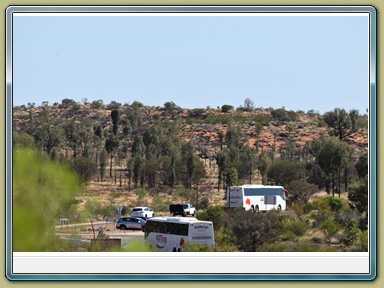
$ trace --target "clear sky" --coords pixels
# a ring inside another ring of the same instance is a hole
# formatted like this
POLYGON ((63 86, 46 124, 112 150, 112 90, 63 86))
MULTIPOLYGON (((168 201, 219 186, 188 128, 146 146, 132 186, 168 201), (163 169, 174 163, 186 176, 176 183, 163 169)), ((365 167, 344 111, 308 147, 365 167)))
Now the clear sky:
POLYGON ((338 107, 348 110, 357 108, 363 115, 368 107, 369 79, 369 42, 368 17, 348 16, 310 16, 222 17, 208 16, 204 17, 168 16, 161 17, 71 16, 32 16, 28 17, 16 16, 13 20, 13 106, 34 102, 38 106, 44 101, 61 103, 61 99, 68 98, 81 103, 85 97, 89 102, 101 99, 106 105, 112 101, 129 104, 136 100, 146 105, 161 106, 169 100, 184 108, 200 108, 221 106, 226 103, 237 107, 244 104, 246 98, 252 99, 255 107, 276 108, 284 107, 288 110, 313 110, 324 113, 338 107))

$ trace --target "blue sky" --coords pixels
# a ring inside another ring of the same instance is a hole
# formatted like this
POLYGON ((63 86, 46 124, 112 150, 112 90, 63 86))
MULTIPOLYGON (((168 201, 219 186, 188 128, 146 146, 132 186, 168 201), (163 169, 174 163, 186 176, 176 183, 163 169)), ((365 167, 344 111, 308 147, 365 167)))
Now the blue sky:
POLYGON ((13 22, 13 106, 33 102, 39 105, 44 101, 61 103, 62 99, 69 98, 81 103, 85 97, 90 102, 101 99, 107 104, 111 102, 130 103, 136 100, 146 105, 161 106, 169 100, 182 107, 189 108, 221 107, 224 103, 237 107, 244 104, 246 98, 252 99, 255 107, 268 107, 307 111, 312 109, 324 113, 337 107, 347 109, 358 109, 363 115, 368 107, 369 69, 368 17, 346 16, 237 17, 193 16, 136 17, 34 16, 27 17, 15 16, 13 22))

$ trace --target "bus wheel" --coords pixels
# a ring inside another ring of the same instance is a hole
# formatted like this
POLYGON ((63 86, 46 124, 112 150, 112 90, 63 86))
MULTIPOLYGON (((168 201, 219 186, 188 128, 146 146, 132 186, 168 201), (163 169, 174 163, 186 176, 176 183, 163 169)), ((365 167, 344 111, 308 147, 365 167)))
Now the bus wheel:
POLYGON ((177 251, 175 246, 173 249, 173 252, 176 252, 177 251))
POLYGON ((259 207, 260 206, 256 205, 255 210, 255 212, 259 212, 259 207))
POLYGON ((277 210, 281 211, 282 207, 281 209, 281 205, 278 205, 278 209, 277 210))
POLYGON ((255 210, 255 208, 252 204, 251 209, 251 211, 254 212, 255 210))

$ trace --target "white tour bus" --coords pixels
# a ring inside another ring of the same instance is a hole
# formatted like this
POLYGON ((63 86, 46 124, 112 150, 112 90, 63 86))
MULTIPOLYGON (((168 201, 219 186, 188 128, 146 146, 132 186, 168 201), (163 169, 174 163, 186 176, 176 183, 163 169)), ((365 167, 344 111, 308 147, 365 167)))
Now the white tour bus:
POLYGON ((179 252, 184 251, 185 244, 191 242, 212 247, 214 246, 214 236, 213 223, 210 221, 202 221, 192 217, 154 217, 147 220, 144 230, 145 234, 144 236, 146 241, 150 244, 154 251, 171 252, 179 252))
POLYGON ((251 210, 256 212, 261 211, 265 211, 274 209, 277 210, 286 210, 286 196, 287 190, 280 186, 249 185, 243 185, 241 186, 230 186, 227 191, 227 207, 243 207, 247 210, 251 210))

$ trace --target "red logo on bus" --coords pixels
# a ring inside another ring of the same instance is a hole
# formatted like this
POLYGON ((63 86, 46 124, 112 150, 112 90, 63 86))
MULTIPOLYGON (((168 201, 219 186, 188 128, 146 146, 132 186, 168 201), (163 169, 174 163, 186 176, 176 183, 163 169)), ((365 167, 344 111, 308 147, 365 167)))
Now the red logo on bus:
POLYGON ((246 205, 250 205, 251 203, 250 199, 248 198, 247 198, 245 203, 246 205))

